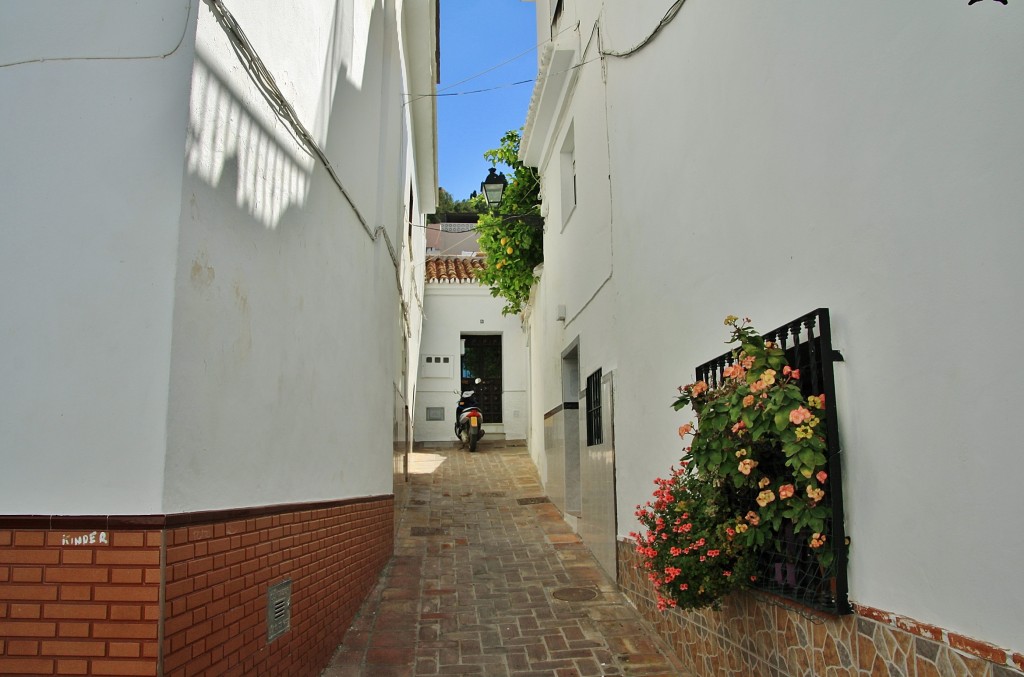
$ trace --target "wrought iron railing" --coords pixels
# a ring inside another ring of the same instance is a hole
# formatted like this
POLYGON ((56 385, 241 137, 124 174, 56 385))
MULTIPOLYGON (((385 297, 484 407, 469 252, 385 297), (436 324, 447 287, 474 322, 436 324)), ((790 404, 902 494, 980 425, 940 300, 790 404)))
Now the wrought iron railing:
MULTIPOLYGON (((808 534, 794 532, 792 526, 786 527, 775 543, 770 543, 765 549, 758 564, 759 573, 755 587, 781 596, 818 610, 836 614, 851 613, 848 597, 847 558, 848 545, 844 527, 841 462, 833 366, 834 361, 843 361, 841 354, 832 348, 829 310, 822 307, 763 335, 784 350, 789 364, 802 373, 799 382, 804 396, 826 394, 825 416, 829 485, 824 504, 830 508, 831 516, 826 525, 826 542, 831 544, 835 557, 829 569, 823 569, 808 544, 808 534)), ((696 378, 714 387, 723 384, 723 370, 736 360, 731 351, 696 367, 696 378)))

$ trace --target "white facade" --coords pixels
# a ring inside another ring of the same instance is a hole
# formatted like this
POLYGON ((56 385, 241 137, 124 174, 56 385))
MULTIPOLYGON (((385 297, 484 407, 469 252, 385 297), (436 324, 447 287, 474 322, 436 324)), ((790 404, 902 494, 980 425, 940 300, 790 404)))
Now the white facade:
MULTIPOLYGON (((725 315, 749 316, 766 331, 819 307, 831 308, 834 344, 847 360, 836 365, 838 415, 842 439, 851 600, 1019 651, 1024 648, 1024 593, 1011 563, 1024 560, 1024 531, 1010 526, 1024 505, 1014 470, 1021 450, 1014 427, 1018 370, 1006 350, 1024 329, 1018 298, 1024 282, 1019 259, 1024 247, 1024 135, 1018 123, 1024 110, 1024 5, 868 1, 844 4, 687 2, 653 39, 643 44, 671 3, 566 1, 552 29, 550 0, 538 0, 539 42, 556 36, 541 52, 540 71, 520 157, 541 170, 547 220, 544 270, 530 314, 533 420, 563 403, 562 357, 577 340, 580 387, 595 369, 614 373, 614 472, 618 538, 635 529, 634 507, 650 499, 654 480, 682 455, 676 428, 688 419, 670 408, 677 386, 694 380, 694 366, 723 353, 725 315)), ((530 448, 548 482, 543 429, 531 433, 530 448)), ((582 476, 609 460, 581 449, 582 476)))
POLYGON ((269 0, 217 3, 193 1, 129 5, 91 2, 74 9, 55 2, 8 3, 0 7, 0 88, 3 92, 0 171, 4 226, 0 231, 3 330, 0 397, 0 514, 159 514, 392 493, 392 438, 404 436, 409 424, 398 419, 412 396, 421 319, 423 234, 422 226, 436 199, 435 109, 430 97, 405 106, 404 92, 432 92, 436 80, 434 3, 307 0, 285 10, 269 0), (250 78, 212 8, 226 6, 335 174, 279 117, 250 78))
POLYGON ((419 357, 414 436, 415 442, 455 442, 454 413, 460 390, 461 338, 466 335, 500 335, 502 351, 502 424, 489 422, 488 413, 484 408, 484 431, 493 438, 503 435, 505 440, 525 440, 527 433, 527 361, 526 336, 518 316, 502 316, 503 300, 491 296, 487 288, 474 281, 459 283, 427 283, 425 292, 422 342, 419 357), (444 419, 436 421, 427 420, 427 408, 443 410, 444 419), (433 362, 434 358, 441 358, 440 364, 433 362), (429 365, 426 361, 427 357, 433 358, 429 365))

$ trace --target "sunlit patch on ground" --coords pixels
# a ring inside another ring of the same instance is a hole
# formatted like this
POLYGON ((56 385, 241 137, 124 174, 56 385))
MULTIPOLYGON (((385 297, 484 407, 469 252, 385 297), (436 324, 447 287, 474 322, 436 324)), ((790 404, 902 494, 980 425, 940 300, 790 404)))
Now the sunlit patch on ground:
POLYGON ((409 454, 408 467, 409 474, 431 474, 447 460, 447 457, 439 454, 419 452, 412 452, 409 454))

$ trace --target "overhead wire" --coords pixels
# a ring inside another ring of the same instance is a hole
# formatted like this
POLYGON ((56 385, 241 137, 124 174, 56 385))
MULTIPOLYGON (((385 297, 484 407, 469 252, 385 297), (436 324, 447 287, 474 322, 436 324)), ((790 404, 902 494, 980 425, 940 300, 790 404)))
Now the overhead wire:
POLYGON ((4 68, 35 63, 42 63, 54 61, 117 61, 163 59, 175 54, 184 42, 190 23, 192 0, 188 0, 183 28, 177 42, 171 50, 164 53, 149 55, 109 56, 84 56, 62 57, 42 57, 0 64, 0 68, 4 68))
MULTIPOLYGON (((439 89, 429 94, 417 94, 407 93, 403 95, 410 98, 402 104, 407 105, 424 98, 438 98, 444 96, 454 96, 481 93, 534 82, 537 78, 532 78, 481 89, 445 94, 447 90, 478 78, 513 62, 535 51, 550 40, 545 40, 512 57, 456 82, 439 89)), ((551 41, 567 31, 573 30, 576 26, 567 26, 552 36, 551 41)))

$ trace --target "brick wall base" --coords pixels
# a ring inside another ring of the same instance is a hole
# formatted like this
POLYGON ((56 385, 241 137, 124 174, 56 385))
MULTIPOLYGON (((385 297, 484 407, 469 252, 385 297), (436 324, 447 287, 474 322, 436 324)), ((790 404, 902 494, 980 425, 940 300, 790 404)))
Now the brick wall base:
POLYGON ((618 582, 621 589, 696 677, 763 675, 769 677, 798 677, 824 675, 839 677, 937 677, 941 675, 975 675, 987 677, 1009 677, 1024 674, 1024 656, 885 612, 858 606, 854 615, 826 616, 793 607, 779 599, 756 592, 735 594, 725 599, 720 610, 658 612, 653 589, 643 572, 634 567, 640 561, 631 542, 618 541, 618 582))
POLYGON ((254 675, 319 676, 393 551, 394 499, 386 496, 324 504, 164 516, 72 518, 0 517, 0 675, 254 675), (286 580, 291 580, 290 629, 272 642, 267 641, 267 587, 286 580))

